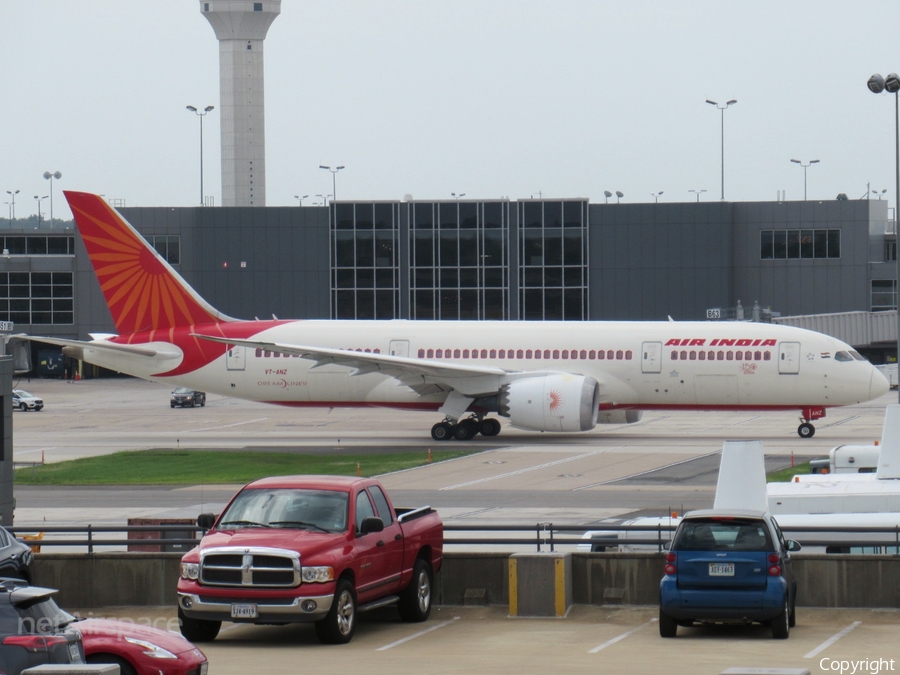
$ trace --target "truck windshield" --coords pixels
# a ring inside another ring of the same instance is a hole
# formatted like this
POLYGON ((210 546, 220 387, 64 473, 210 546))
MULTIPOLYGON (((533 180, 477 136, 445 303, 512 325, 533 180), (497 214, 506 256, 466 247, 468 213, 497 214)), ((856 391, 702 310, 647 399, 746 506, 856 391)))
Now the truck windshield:
POLYGON ((321 490, 278 488, 274 489, 244 489, 233 501, 218 523, 218 529, 229 529, 247 527, 257 527, 303 529, 327 532, 341 532, 346 530, 349 493, 321 490))

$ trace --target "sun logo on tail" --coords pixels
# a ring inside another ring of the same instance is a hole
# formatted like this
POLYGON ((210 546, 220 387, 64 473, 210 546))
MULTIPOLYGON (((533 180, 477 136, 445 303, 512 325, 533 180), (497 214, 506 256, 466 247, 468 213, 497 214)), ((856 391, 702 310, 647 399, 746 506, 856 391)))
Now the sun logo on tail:
POLYGON ((135 230, 98 196, 66 191, 66 195, 119 334, 172 329, 176 327, 217 322, 219 318, 213 309, 194 296, 183 281, 148 245, 135 230))
POLYGON ((549 395, 550 401, 549 408, 551 412, 557 412, 561 408, 562 402, 562 397, 560 393, 555 390, 550 390, 549 395))

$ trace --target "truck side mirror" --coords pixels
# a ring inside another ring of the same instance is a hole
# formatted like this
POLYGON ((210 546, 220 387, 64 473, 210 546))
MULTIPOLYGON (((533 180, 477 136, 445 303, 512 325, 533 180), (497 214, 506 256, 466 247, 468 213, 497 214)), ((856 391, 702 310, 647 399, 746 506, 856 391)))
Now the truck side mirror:
POLYGON ((211 529, 216 519, 216 515, 211 513, 205 513, 199 515, 197 519, 197 526, 203 530, 207 530, 211 529))
POLYGON ((367 517, 362 522, 360 528, 360 534, 363 535, 374 532, 380 532, 384 530, 384 524, 382 519, 378 517, 367 517))

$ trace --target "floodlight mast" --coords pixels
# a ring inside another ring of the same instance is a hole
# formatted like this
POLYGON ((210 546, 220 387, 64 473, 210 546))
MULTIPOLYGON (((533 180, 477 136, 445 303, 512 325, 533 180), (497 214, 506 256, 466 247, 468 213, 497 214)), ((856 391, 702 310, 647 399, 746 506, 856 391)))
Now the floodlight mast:
POLYGON ((721 200, 724 200, 724 111, 730 106, 737 103, 737 100, 732 99, 726 102, 724 105, 720 106, 716 101, 706 100, 706 103, 713 105, 721 111, 721 200))
POLYGON ((897 307, 898 334, 897 339, 897 354, 896 361, 900 369, 900 300, 900 249, 900 232, 898 232, 898 221, 897 206, 900 201, 900 93, 900 77, 895 73, 891 73, 885 78, 878 74, 873 74, 866 83, 871 92, 879 94, 885 91, 895 94, 895 219, 894 217, 896 271, 897 277, 894 296, 897 307))

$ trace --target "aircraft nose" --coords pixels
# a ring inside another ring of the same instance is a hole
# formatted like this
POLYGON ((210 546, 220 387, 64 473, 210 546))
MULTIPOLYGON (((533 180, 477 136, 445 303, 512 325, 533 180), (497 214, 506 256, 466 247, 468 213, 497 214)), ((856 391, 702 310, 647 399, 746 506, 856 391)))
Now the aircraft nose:
POLYGON ((886 377, 877 369, 873 367, 870 382, 870 400, 880 397, 890 390, 890 384, 886 377))

